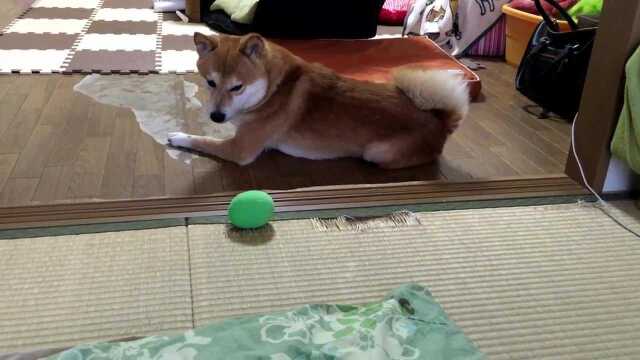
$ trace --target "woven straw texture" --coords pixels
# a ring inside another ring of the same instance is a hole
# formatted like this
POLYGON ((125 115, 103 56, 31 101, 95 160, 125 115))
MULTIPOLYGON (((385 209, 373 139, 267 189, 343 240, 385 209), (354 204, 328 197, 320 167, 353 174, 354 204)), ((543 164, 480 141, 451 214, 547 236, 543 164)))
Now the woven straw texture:
MULTIPOLYGON (((5 279, 0 286, 0 351, 72 344, 91 339, 108 339, 203 325, 234 316, 275 311, 309 303, 361 303, 379 300, 386 292, 403 283, 418 282, 427 285, 451 317, 490 359, 593 359, 636 358, 640 348, 640 242, 590 205, 560 205, 418 213, 417 220, 396 224, 375 220, 368 225, 319 228, 312 219, 273 222, 270 228, 242 234, 217 224, 82 236, 0 241, 0 271, 5 279)), ((639 231, 638 212, 631 203, 621 203, 614 212, 623 221, 639 231)))
POLYGON ((16 240, 0 240, 0 353, 29 349, 64 346, 93 340, 120 338, 144 334, 188 329, 192 326, 187 242, 185 226, 162 229, 16 240))
MULTIPOLYGON (((635 239, 592 206, 567 205, 440 212, 418 214, 421 225, 392 226, 362 231, 316 231, 309 220, 273 222, 270 241, 258 235, 244 242, 223 226, 197 225, 189 227, 195 319, 197 325, 247 313, 259 313, 294 307, 307 303, 361 303, 380 299, 390 289, 407 282, 417 282, 427 285, 452 318, 490 359, 602 359, 635 357, 640 351, 640 240, 635 239)), ((636 222, 623 212, 617 212, 625 222, 636 222)))

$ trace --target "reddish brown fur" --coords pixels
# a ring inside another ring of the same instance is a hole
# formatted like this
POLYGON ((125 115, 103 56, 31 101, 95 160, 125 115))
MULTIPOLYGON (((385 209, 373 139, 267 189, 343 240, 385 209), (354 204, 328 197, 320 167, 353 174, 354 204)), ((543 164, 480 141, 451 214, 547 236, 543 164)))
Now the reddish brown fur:
MULTIPOLYGON (((224 141, 198 136, 189 136, 189 147, 241 164, 251 163, 264 149, 275 148, 294 155, 317 159, 344 157, 360 157, 386 168, 398 168, 412 166, 433 161, 438 157, 451 130, 441 118, 442 112, 420 110, 413 101, 394 85, 360 81, 342 77, 321 65, 307 63, 280 46, 266 41, 256 35, 241 37, 221 36, 204 40, 196 34, 196 45, 209 40, 213 50, 209 53, 203 53, 198 63, 198 70, 204 78, 212 71, 221 73, 223 78, 233 75, 248 85, 260 78, 268 79, 267 95, 255 106, 240 113, 230 120, 238 126, 236 137, 224 141), (248 57, 247 46, 257 46, 257 52, 248 57)), ((212 95, 213 108, 226 95, 212 95)))

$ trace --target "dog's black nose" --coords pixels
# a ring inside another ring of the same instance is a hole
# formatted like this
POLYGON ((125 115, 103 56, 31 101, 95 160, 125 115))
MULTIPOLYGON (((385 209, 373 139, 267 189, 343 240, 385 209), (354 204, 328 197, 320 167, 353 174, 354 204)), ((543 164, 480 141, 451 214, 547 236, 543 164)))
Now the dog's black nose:
POLYGON ((210 118, 213 122, 217 123, 221 123, 225 121, 226 117, 226 114, 218 111, 217 111, 210 113, 210 118))

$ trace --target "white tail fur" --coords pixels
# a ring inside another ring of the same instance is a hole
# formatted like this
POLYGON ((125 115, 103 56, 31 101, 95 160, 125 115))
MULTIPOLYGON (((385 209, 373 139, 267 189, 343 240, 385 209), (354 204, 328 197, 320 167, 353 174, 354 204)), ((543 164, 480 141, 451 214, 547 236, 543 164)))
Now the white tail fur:
POLYGON ((420 110, 439 110, 445 112, 444 120, 450 131, 455 130, 468 113, 470 99, 467 85, 462 75, 451 71, 443 70, 428 70, 411 67, 402 67, 395 70, 393 74, 394 84, 406 94, 420 110))

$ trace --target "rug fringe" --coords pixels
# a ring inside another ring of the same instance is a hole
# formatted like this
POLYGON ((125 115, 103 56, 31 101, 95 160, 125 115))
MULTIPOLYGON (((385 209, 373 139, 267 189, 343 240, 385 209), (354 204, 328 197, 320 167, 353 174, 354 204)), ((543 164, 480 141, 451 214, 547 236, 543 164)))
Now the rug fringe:
POLYGON ((374 217, 360 217, 342 216, 334 218, 314 218, 310 220, 315 231, 349 231, 362 232, 375 229, 390 227, 401 227, 421 224, 417 216, 413 212, 406 210, 398 211, 386 216, 374 217))

